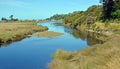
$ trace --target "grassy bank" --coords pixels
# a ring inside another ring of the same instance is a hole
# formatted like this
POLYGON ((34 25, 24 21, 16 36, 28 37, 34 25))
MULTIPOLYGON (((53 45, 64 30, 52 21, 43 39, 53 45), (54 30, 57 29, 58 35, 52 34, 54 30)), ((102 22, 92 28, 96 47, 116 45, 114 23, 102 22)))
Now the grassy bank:
POLYGON ((47 30, 47 27, 39 26, 38 26, 33 22, 24 21, 20 22, 19 21, 17 22, 4 22, 0 23, 0 44, 8 43, 13 41, 17 41, 22 39, 35 32, 43 31, 47 30))
POLYGON ((91 25, 90 26, 87 30, 87 31, 101 34, 108 36, 110 36, 115 33, 115 34, 119 33, 120 29, 120 24, 118 23, 110 23, 106 25, 105 23, 97 22, 91 25))
MULTIPOLYGON (((87 31, 93 33, 99 34, 103 35, 110 36, 115 33, 116 34, 120 34, 120 23, 110 23, 108 24, 100 22, 96 22, 93 24, 91 24, 88 26, 84 24, 79 25, 81 26, 75 26, 77 27, 73 29, 76 29, 80 31, 87 31)), ((66 24, 63 23, 62 25, 68 27, 72 28, 70 23, 66 24)))
POLYGON ((113 36, 109 37, 109 40, 103 44, 98 44, 87 48, 80 51, 74 52, 67 52, 62 50, 58 50, 53 56, 54 60, 50 65, 50 69, 116 69, 120 67, 120 43, 119 44, 120 40, 120 35, 111 35, 113 36))

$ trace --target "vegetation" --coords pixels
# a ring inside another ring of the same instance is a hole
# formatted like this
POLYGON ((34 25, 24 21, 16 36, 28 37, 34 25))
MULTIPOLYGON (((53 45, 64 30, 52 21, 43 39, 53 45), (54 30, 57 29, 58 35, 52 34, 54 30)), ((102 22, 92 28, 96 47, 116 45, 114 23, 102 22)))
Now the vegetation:
POLYGON ((50 16, 52 17, 45 19, 50 21, 53 20, 60 20, 65 19, 63 18, 67 15, 65 14, 56 14, 52 16, 50 16))
MULTIPOLYGON (((87 31, 100 34, 101 33, 108 36, 101 39, 106 39, 104 44, 97 44, 93 46, 87 48, 80 51, 73 52, 69 52, 61 50, 59 50, 52 56, 54 60, 50 65, 50 69, 116 69, 120 67, 120 58, 119 60, 120 54, 120 42, 119 44, 120 38, 120 4, 120 0, 101 0, 101 3, 103 3, 103 6, 95 6, 97 5, 92 6, 85 11, 74 12, 70 14, 66 15, 65 19, 64 17, 63 25, 69 27, 80 30, 84 30, 85 29, 87 31)), ((74 34, 75 35, 79 36, 80 35, 74 34)))
POLYGON ((71 52, 67 52, 62 50, 58 50, 52 57, 54 58, 54 60, 50 65, 50 69, 116 69, 120 67, 120 58, 119 60, 120 54, 120 42, 119 44, 120 39, 120 35, 113 35, 112 37, 108 38, 109 40, 105 43, 101 45, 102 44, 98 44, 82 50, 81 51, 71 52))
POLYGON ((81 11, 75 12, 69 14, 64 18, 63 25, 66 25, 64 26, 69 25, 69 27, 78 29, 82 29, 83 28, 80 28, 84 26, 85 28, 86 24, 91 24, 95 23, 95 22, 100 20, 102 13, 101 14, 102 10, 102 6, 97 5, 99 6, 95 5, 94 5, 90 7, 85 11, 81 11))
POLYGON ((119 7, 120 3, 120 0, 101 0, 101 1, 103 4, 103 21, 107 20, 108 19, 110 20, 113 19, 111 20, 118 19, 120 20, 120 5, 119 7))
POLYGON ((13 41, 17 41, 22 39, 35 32, 38 32, 47 30, 47 27, 39 26, 38 27, 35 23, 34 25, 34 22, 30 22, 22 21, 24 22, 17 21, 15 22, 8 22, 0 23, 0 31, 1 29, 0 34, 0 44, 8 43, 13 41))
POLYGON ((51 31, 46 31, 48 32, 39 32, 32 35, 33 36, 44 37, 48 37, 49 38, 62 35, 62 33, 55 32, 51 31))
POLYGON ((81 30, 81 24, 83 27, 83 25, 87 27, 88 29, 90 25, 96 22, 102 22, 106 25, 108 25, 110 23, 120 23, 120 8, 119 4, 120 6, 120 1, 118 0, 100 0, 103 5, 103 6, 98 5, 94 5, 90 7, 85 11, 74 12, 65 16, 64 19, 63 25, 69 25, 69 27, 78 29, 79 27, 81 30))
MULTIPOLYGON (((107 35, 115 32, 119 32, 120 31, 120 27, 118 26, 120 26, 120 22, 119 17, 120 19, 119 14, 119 10, 120 10, 119 8, 120 2, 118 2, 114 1, 114 4, 112 6, 114 11, 111 11, 111 13, 112 14, 108 15, 106 10, 106 13, 103 5, 103 7, 98 5, 94 5, 90 7, 85 11, 74 12, 70 14, 69 14, 64 18, 63 25, 69 27, 76 29, 82 31, 80 30, 84 30, 97 33, 105 34, 107 35), (116 28, 115 25, 118 25, 116 28), (111 15, 115 14, 114 15, 114 16, 111 15), (107 17, 109 16, 109 18, 107 17), (101 27, 99 26, 103 26, 101 27), (104 29, 103 27, 104 26, 104 29)), ((106 3, 105 1, 103 4, 106 3)), ((107 9, 107 6, 106 7, 107 9)))
POLYGON ((17 21, 19 20, 14 18, 13 19, 14 15, 11 15, 9 16, 10 20, 4 17, 1 18, 1 21, 5 22, 12 21, 17 21))

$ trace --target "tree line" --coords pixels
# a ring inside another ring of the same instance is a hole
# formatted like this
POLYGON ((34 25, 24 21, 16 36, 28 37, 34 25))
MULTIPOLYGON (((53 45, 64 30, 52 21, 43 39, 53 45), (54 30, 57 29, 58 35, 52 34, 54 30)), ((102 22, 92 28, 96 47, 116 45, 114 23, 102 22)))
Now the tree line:
POLYGON ((11 21, 18 21, 18 19, 17 18, 13 18, 14 16, 15 15, 10 15, 9 18, 11 19, 8 19, 4 17, 1 18, 1 21, 6 21, 4 22, 11 21))
POLYGON ((75 23, 80 22, 84 23, 86 20, 89 24, 90 23, 96 22, 94 20, 106 22, 105 21, 109 20, 107 21, 114 20, 112 21, 116 20, 120 21, 120 0, 100 0, 100 4, 101 3, 103 4, 101 5, 96 6, 94 5, 88 8, 88 10, 84 11, 77 11, 72 13, 66 14, 58 14, 52 16, 52 17, 45 19, 48 20, 58 20, 62 19, 65 23, 75 23))

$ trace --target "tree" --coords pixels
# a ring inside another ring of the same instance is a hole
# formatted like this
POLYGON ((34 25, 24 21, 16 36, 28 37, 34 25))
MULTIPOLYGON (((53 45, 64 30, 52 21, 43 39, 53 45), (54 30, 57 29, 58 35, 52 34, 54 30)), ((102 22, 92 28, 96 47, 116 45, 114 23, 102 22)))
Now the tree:
POLYGON ((3 18, 2 16, 1 21, 9 21, 4 17, 3 18))
POLYGON ((9 18, 12 20, 10 21, 15 20, 13 18, 13 14, 12 16, 11 14, 9 18))
POLYGON ((18 21, 17 17, 16 19, 12 17, 15 15, 10 15, 10 17, 9 17, 11 21, 18 21))
POLYGON ((120 19, 120 2, 114 2, 113 11, 111 14, 112 18, 115 19, 120 19))
POLYGON ((114 1, 112 0, 104 0, 103 5, 103 19, 106 19, 104 20, 109 19, 111 18, 111 14, 113 10, 114 1))
POLYGON ((113 19, 113 18, 116 19, 119 18, 118 12, 119 13, 119 10, 120 10, 120 0, 100 0, 100 1, 103 4, 103 19, 104 21, 108 19, 110 20, 110 19, 113 19), (117 16, 118 15, 118 16, 117 16))

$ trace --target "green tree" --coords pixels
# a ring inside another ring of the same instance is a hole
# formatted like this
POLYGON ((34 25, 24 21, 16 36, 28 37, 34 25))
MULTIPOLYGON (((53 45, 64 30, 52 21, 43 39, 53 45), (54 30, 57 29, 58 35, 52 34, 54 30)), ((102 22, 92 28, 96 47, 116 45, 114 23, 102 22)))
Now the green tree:
POLYGON ((80 14, 77 14, 73 16, 72 19, 72 23, 74 24, 77 18, 78 19, 80 16, 80 14))
POLYGON ((13 18, 13 15, 10 15, 9 17, 11 20, 12 22, 13 18))
POLYGON ((108 20, 112 19, 116 19, 120 18, 119 15, 120 17, 119 13, 120 15, 120 10, 119 12, 120 8, 120 0, 100 0, 101 3, 102 1, 103 7, 103 19, 104 21, 108 19, 108 20))
POLYGON ((120 19, 120 2, 114 2, 113 11, 111 14, 112 18, 115 19, 120 19))

